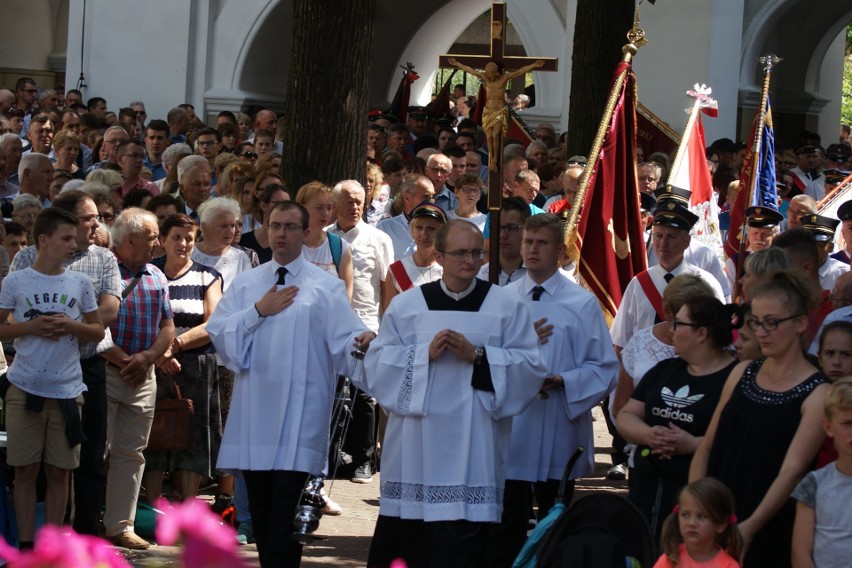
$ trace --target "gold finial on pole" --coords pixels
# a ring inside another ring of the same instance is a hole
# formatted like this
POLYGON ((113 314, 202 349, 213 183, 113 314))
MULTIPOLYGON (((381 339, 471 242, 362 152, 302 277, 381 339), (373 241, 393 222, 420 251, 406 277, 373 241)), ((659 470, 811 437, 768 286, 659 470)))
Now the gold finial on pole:
MULTIPOLYGON (((604 112, 587 159, 587 165, 578 182, 578 191, 574 200, 575 205, 571 208, 564 229, 565 242, 568 246, 570 256, 575 256, 577 249, 577 230, 579 218, 592 173, 597 163, 603 143, 623 88, 626 76, 629 68, 625 67, 614 80, 605 108, 604 112)), ((622 47, 623 62, 630 63, 639 48, 647 43, 644 30, 639 27, 639 11, 637 6, 636 14, 632 28, 628 31, 627 36, 629 42, 622 47)), ((579 259, 575 257, 575 261, 579 259)))
MULTIPOLYGON (((751 204, 757 182, 763 131, 765 124, 771 73, 774 67, 784 59, 770 53, 764 56, 758 57, 757 61, 763 66, 763 82, 752 148, 750 180, 745 203, 746 208, 751 204)), ((734 298, 739 297, 741 289, 739 282, 743 269, 747 237, 745 212, 743 216, 736 266, 736 288, 734 292, 734 298)))

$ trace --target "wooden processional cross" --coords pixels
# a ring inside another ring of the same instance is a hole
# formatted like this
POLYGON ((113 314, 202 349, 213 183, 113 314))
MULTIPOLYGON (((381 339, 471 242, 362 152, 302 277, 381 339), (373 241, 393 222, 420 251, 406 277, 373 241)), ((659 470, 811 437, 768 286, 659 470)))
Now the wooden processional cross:
MULTIPOLYGON (((439 68, 466 67, 483 70, 488 62, 496 62, 506 74, 532 65, 539 71, 557 71, 557 58, 518 57, 505 55, 506 17, 506 3, 494 2, 491 6, 491 28, 490 55, 447 54, 439 56, 439 68)), ((490 233, 489 238, 489 282, 497 284, 500 272, 499 261, 500 211, 502 205, 503 177, 502 157, 503 135, 502 129, 494 129, 494 135, 488 137, 493 144, 489 143, 489 174, 487 203, 489 212, 490 233)), ((503 101, 505 86, 505 81, 499 93, 499 100, 503 101)), ((496 97, 496 93, 488 92, 488 85, 486 81, 487 98, 496 97)), ((483 113, 483 126, 488 135, 485 116, 483 113)), ((504 115, 508 125, 509 116, 507 111, 504 115)), ((486 101, 477 101, 478 106, 486 101)))

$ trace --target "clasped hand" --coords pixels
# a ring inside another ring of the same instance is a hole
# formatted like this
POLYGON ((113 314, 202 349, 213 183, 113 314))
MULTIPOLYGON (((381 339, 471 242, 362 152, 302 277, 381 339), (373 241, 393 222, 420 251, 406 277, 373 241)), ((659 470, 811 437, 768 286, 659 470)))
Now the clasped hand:
POLYGON ((64 336, 72 334, 72 326, 76 321, 62 313, 47 315, 40 315, 29 321, 33 334, 46 339, 57 340, 64 336))
POLYGON ((684 455, 694 453, 696 444, 696 438, 670 422, 667 426, 652 426, 647 446, 651 448, 653 454, 662 459, 670 459, 675 455, 684 455))
POLYGON ((449 329, 445 329, 437 333, 430 344, 429 349, 429 360, 435 360, 441 357, 447 349, 454 353, 461 359, 472 363, 476 358, 476 353, 475 346, 468 341, 461 333, 449 329))

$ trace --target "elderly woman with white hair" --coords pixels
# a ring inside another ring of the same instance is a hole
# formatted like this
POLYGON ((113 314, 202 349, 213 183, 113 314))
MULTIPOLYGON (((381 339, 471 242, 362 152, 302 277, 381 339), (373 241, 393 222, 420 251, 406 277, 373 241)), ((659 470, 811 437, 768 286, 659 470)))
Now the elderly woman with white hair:
MULTIPOLYGON (((222 288, 224 293, 239 273, 251 269, 254 265, 247 251, 232 245, 241 211, 237 201, 224 197, 206 199, 197 210, 203 240, 196 243, 191 255, 192 260, 201 265, 215 269, 222 277, 222 288)), ((223 428, 227 421, 233 389, 234 373, 220 363, 218 369, 220 408, 223 428)), ((249 516, 245 502, 237 494, 237 519, 241 524, 241 535, 247 541, 251 533, 249 516)), ((233 480, 228 476, 219 479, 217 494, 234 495, 233 480)), ((191 160, 196 156, 190 156, 179 164, 179 168, 186 162, 191 160)), ((185 176, 197 172, 198 168, 193 167, 185 176)), ((241 492, 239 485, 236 491, 241 492)))
POLYGON ((231 246, 237 226, 237 221, 242 214, 239 205, 234 199, 223 197, 216 197, 204 201, 197 210, 203 241, 199 241, 192 254, 192 259, 203 265, 216 269, 223 276, 223 290, 227 290, 230 284, 239 273, 253 267, 251 256, 242 250, 231 246))

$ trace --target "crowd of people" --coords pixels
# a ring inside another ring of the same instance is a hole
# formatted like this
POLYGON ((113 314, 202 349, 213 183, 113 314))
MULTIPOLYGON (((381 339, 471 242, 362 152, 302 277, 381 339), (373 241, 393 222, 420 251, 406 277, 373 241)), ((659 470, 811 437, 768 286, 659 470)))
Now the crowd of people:
MULTIPOLYGON (((281 174, 283 123, 272 110, 222 111, 208 127, 187 103, 172 108, 164 119, 149 119, 140 100, 112 113, 106 99, 46 88, 23 76, 12 89, 0 89, 0 206, 3 212, 0 329, 7 365, 6 425, 21 548, 32 547, 38 471, 46 475, 46 521, 63 525, 70 499, 74 529, 135 550, 151 545, 133 530, 137 500, 194 499, 207 481, 216 482, 216 510, 235 506, 239 543, 256 541, 262 566, 299 566, 302 546, 292 538, 294 513, 308 476, 335 472, 355 483, 370 483, 381 467, 381 504, 367 565, 386 566, 401 557, 411 566, 511 566, 525 539, 532 510, 542 519, 555 501, 565 466, 577 447, 593 448, 592 410, 602 404, 616 448, 608 478, 629 480, 629 498, 646 516, 667 567, 717 559, 717 566, 843 566, 849 556, 849 513, 837 504, 852 491, 850 441, 852 353, 852 201, 840 207, 837 219, 820 215, 816 204, 852 170, 849 134, 824 150, 817 135, 805 132, 795 150, 777 149, 778 206, 747 209, 743 263, 690 238, 698 218, 689 208, 690 192, 667 184, 670 157, 660 153, 636 160, 650 269, 630 281, 615 319, 608 326, 594 296, 576 283, 559 214, 572 207, 587 159, 566 154, 567 134, 540 123, 530 144, 505 140, 501 172, 490 170, 483 130, 469 116, 474 103, 460 91, 451 116, 433 117, 426 107, 410 106, 404 121, 376 110, 366 125, 366 178, 316 181, 288 188, 281 174), (194 406, 192 445, 170 452, 148 444, 158 399, 189 398, 194 406), (366 352, 352 401, 349 434, 329 457, 331 409, 340 378, 360 367, 357 351, 366 352), (489 175, 503 175, 500 228, 490 227, 485 196, 489 175), (486 236, 499 229, 498 284, 489 285, 486 236)), ((723 138, 706 149, 722 230, 727 230, 747 146, 723 138)), ((573 467, 566 491, 595 468, 590 450, 573 467)), ((346 513, 326 495, 324 514, 346 513)))

